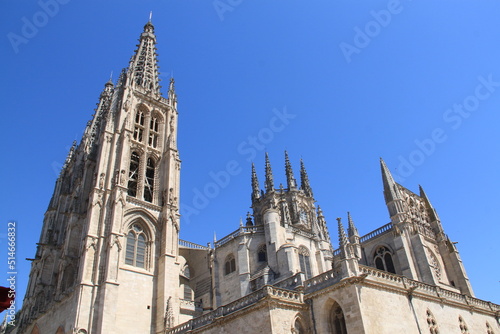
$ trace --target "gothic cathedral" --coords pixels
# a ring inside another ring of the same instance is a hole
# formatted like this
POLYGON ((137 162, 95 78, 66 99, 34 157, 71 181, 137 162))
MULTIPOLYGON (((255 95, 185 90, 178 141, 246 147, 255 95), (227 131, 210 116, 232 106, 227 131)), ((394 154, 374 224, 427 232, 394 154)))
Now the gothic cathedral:
POLYGON ((316 334, 407 333, 500 333, 500 306, 475 298, 457 249, 444 232, 440 219, 423 189, 416 194, 395 182, 384 161, 380 161, 385 199, 391 222, 365 235, 360 236, 349 212, 345 223, 338 217, 338 249, 333 247, 324 216, 314 197, 304 163, 300 160, 300 178, 296 179, 287 152, 284 159, 287 186, 274 184, 270 158, 266 155, 263 189, 254 165, 251 177, 251 212, 234 232, 205 246, 179 239, 181 217, 179 213, 180 159, 176 141, 178 115, 174 79, 170 80, 166 98, 160 90, 154 27, 149 21, 140 36, 137 50, 115 84, 110 81, 105 84, 92 120, 88 123, 80 143, 73 145, 63 167, 46 213, 19 320, 14 332, 31 334, 194 333, 312 333, 316 334))

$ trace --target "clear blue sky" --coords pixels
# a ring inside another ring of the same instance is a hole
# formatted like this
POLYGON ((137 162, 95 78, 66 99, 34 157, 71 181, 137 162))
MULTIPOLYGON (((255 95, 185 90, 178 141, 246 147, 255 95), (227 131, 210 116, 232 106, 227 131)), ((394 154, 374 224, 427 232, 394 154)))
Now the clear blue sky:
POLYGON ((316 200, 326 215, 335 248, 337 244, 336 217, 344 217, 350 211, 362 235, 390 222, 382 193, 379 157, 383 158, 402 184, 416 193, 421 183, 439 214, 446 232, 457 244, 477 297, 500 303, 500 272, 499 259, 500 114, 500 3, 496 1, 289 1, 227 0, 95 1, 61 0, 58 7, 43 5, 52 1, 3 1, 0 13, 0 49, 2 56, 2 165, 3 186, 0 217, 1 273, 6 272, 6 225, 9 220, 17 221, 18 295, 23 296, 30 265, 23 259, 33 257, 43 219, 60 168, 73 140, 79 140, 111 71, 115 80, 122 67, 126 67, 151 9, 156 30, 161 71, 165 86, 173 72, 179 99, 179 141, 182 164, 181 178, 182 238, 202 244, 212 241, 215 230, 218 239, 236 229, 250 207, 250 160, 255 162, 261 183, 264 178, 264 151, 269 152, 277 186, 285 181, 283 151, 287 149, 298 178, 300 157, 304 159, 316 200), (210 188, 213 176, 227 169, 228 162, 238 167, 226 184, 210 188), (197 191, 206 194, 206 188, 213 192, 206 201, 194 202, 197 191), (190 206, 197 211, 184 211, 190 206))

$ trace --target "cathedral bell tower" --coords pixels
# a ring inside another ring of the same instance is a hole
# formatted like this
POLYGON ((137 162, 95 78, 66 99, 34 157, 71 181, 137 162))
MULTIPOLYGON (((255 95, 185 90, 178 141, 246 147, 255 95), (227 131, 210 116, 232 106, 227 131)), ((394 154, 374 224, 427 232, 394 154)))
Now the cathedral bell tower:
POLYGON ((42 333, 55 333, 60 326, 67 333, 112 333, 123 332, 160 333, 177 323, 179 272, 178 256, 180 159, 177 147, 177 101, 173 77, 170 81, 166 98, 161 95, 154 25, 149 20, 140 36, 138 45, 127 69, 123 70, 115 87, 111 81, 106 84, 93 118, 88 124, 80 143, 72 147, 56 185, 54 193, 45 217, 37 252, 33 263, 21 318, 21 326, 29 333, 36 328, 42 333))

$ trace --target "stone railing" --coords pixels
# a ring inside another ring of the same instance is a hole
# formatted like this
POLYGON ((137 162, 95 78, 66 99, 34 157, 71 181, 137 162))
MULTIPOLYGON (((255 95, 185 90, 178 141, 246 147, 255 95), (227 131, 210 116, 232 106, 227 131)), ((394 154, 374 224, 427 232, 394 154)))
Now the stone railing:
POLYGON ((304 274, 300 272, 299 273, 273 284, 274 287, 282 288, 292 290, 297 288, 303 286, 304 282, 304 274))
POLYGON ((193 249, 208 250, 209 248, 205 246, 200 245, 195 243, 190 242, 185 240, 179 239, 179 246, 182 247, 193 249))
POLYGON ((371 267, 360 265, 359 266, 360 269, 363 274, 367 274, 371 276, 397 282, 402 282, 403 276, 398 275, 394 274, 381 270, 371 267))
POLYGON ((301 292, 284 289, 267 285, 262 288, 250 294, 228 304, 220 307, 213 311, 179 325, 167 331, 170 334, 177 334, 189 332, 191 330, 202 327, 215 321, 220 318, 255 304, 259 301, 267 297, 277 299, 286 302, 303 303, 303 295, 301 292))
POLYGON ((393 226, 391 222, 387 224, 365 235, 360 238, 360 243, 365 242, 371 239, 388 231, 392 229, 393 226))
POLYGON ((264 232, 264 226, 262 225, 258 225, 260 226, 244 226, 240 227, 240 231, 244 233, 257 233, 264 232))
POLYGON ((232 240, 236 237, 240 235, 240 229, 237 229, 237 230, 231 233, 219 240, 214 243, 215 248, 219 247, 232 240))
POLYGON ((394 284, 399 285, 399 288, 407 290, 412 290, 412 294, 416 292, 451 302, 451 303, 456 302, 467 305, 467 306, 495 312, 500 312, 500 305, 479 299, 453 291, 437 286, 410 279, 406 277, 390 273, 370 267, 359 265, 361 272, 370 276, 375 277, 390 284, 394 284))
POLYGON ((304 293, 309 293, 317 291, 329 286, 333 285, 339 282, 342 277, 332 269, 332 270, 325 272, 310 279, 304 282, 304 293))
POLYGON ((258 226, 242 226, 238 229, 229 234, 221 239, 215 242, 215 248, 219 247, 223 245, 237 237, 244 234, 263 233, 264 231, 264 226, 260 225, 258 226))
POLYGON ((180 299, 180 307, 181 309, 193 311, 200 310, 202 309, 202 304, 199 302, 192 301, 190 300, 180 299))

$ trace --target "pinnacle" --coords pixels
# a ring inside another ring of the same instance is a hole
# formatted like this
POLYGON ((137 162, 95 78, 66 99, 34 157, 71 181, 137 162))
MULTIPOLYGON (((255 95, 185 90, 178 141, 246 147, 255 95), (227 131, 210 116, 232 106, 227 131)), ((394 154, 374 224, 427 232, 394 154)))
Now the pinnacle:
POLYGON ((348 241, 343 225, 341 221, 341 218, 337 218, 338 224, 338 229, 339 243, 340 247, 345 246, 348 242, 348 241))

